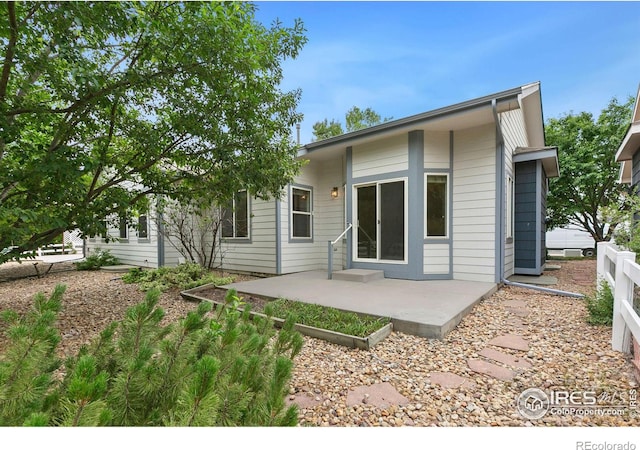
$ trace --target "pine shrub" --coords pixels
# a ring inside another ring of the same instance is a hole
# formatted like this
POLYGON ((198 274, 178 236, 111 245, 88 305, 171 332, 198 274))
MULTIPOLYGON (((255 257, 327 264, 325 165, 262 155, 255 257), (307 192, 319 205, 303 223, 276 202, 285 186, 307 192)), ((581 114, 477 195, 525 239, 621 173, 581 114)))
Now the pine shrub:
POLYGON ((95 252, 88 256, 82 261, 75 263, 77 270, 97 270, 104 266, 118 265, 120 263, 117 257, 116 257, 108 250, 97 249, 95 252))
POLYGON ((593 325, 612 325, 613 317, 613 305, 614 301, 613 294, 608 282, 601 282, 594 297, 586 296, 587 308, 589 315, 587 322, 593 325))
POLYGON ((42 294, 37 295, 33 310, 23 318, 10 311, 3 313, 2 318, 8 325, 6 333, 10 340, 9 346, 0 359, 0 426, 28 425, 33 426, 292 426, 297 424, 297 407, 285 405, 294 357, 302 347, 302 338, 293 328, 294 322, 290 318, 278 332, 269 318, 251 317, 248 308, 242 312, 238 310, 239 298, 234 290, 228 291, 226 304, 213 308, 211 302, 203 302, 174 324, 160 325, 165 313, 158 306, 159 290, 150 290, 143 302, 129 309, 121 321, 112 323, 94 340, 65 362, 62 371, 56 372, 61 363, 54 357, 59 335, 54 326, 65 286, 58 286, 49 299, 42 294))
POLYGON ((216 285, 221 285, 233 282, 233 277, 218 277, 207 269, 196 263, 186 263, 173 267, 168 267, 164 266, 157 269, 146 270, 139 268, 133 268, 127 273, 122 276, 123 282, 131 284, 133 283, 138 284, 139 288, 144 292, 154 289, 164 292, 172 288, 189 289, 206 284, 212 283, 216 285))

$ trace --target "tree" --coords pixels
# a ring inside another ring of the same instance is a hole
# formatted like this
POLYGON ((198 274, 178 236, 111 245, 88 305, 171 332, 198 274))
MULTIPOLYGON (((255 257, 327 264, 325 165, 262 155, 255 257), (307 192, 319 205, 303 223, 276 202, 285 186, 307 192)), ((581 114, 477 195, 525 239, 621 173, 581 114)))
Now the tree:
POLYGON ((332 119, 329 123, 328 119, 324 119, 324 120, 320 122, 316 122, 313 126, 313 132, 314 140, 323 140, 331 137, 340 135, 344 133, 341 123, 332 119))
MULTIPOLYGON (((356 106, 354 106, 345 114, 346 132, 350 132, 369 127, 392 120, 392 117, 385 117, 384 119, 377 113, 369 107, 363 110, 356 106)), ((322 122, 316 122, 313 126, 313 130, 314 140, 321 140, 340 135, 344 133, 342 125, 339 121, 324 119, 322 122)))
POLYGON ((296 110, 300 91, 282 92, 278 87, 282 79, 282 60, 296 57, 306 41, 301 21, 288 28, 277 22, 268 28, 254 20, 254 4, 241 2, 7 2, 0 5, 0 213, 0 263, 45 244, 65 230, 79 228, 84 235, 105 234, 104 217, 128 217, 152 193, 178 200, 208 198, 223 203, 242 187, 258 197, 277 196, 299 169, 291 128, 302 119, 296 110))
POLYGON ((624 195, 628 190, 628 186, 618 183, 619 165, 615 160, 615 154, 628 127, 633 101, 631 97, 626 103, 620 104, 614 97, 595 121, 591 113, 569 114, 549 120, 545 127, 546 140, 549 145, 557 146, 561 177, 550 180, 550 190, 547 202, 549 217, 549 229, 570 224, 589 232, 597 242, 609 240, 620 222, 618 218, 610 215, 611 222, 607 224, 602 215, 603 209, 610 206, 622 211, 629 207, 628 196, 624 195))
POLYGON ((383 118, 369 107, 363 110, 355 106, 349 110, 345 116, 347 132, 355 131, 366 128, 386 122, 392 119, 391 117, 383 118))
POLYGON ((178 202, 164 199, 161 203, 162 220, 158 227, 160 234, 165 237, 174 248, 188 261, 196 263, 207 269, 213 269, 221 258, 221 250, 218 244, 219 238, 219 232, 223 223, 220 208, 213 205, 204 205, 186 201, 178 202))

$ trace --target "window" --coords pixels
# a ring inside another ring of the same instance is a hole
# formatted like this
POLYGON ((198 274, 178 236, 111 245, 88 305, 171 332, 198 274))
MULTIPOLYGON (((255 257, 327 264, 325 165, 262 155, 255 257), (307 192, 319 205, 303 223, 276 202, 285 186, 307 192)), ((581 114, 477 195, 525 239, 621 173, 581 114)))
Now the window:
POLYGON ((506 185, 506 239, 508 240, 513 238, 514 220, 514 182, 512 176, 507 176, 506 185))
POLYGON ((140 214, 138 217, 138 238, 141 239, 148 239, 149 235, 149 231, 148 216, 145 214, 140 214))
POLYGON ((222 237, 227 238, 249 238, 249 223, 248 200, 248 196, 247 191, 240 191, 235 194, 233 198, 222 211, 222 237))
POLYGON ((120 219, 119 228, 119 238, 124 240, 128 239, 128 225, 127 221, 125 217, 121 217, 120 219))
POLYGON ((426 193, 425 197, 426 201, 426 237, 433 238, 431 237, 446 238, 448 234, 447 230, 448 226, 448 174, 427 174, 425 186, 426 193))
POLYGON ((293 187, 291 193, 291 238, 303 238, 312 239, 312 190, 299 187, 293 187))

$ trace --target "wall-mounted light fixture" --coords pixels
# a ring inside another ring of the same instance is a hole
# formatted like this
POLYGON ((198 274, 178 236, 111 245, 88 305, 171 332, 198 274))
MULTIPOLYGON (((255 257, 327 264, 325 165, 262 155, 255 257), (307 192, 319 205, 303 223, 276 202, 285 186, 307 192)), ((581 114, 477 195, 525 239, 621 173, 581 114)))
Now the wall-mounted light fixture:
POLYGON ((331 191, 331 197, 334 199, 338 198, 339 192, 338 187, 333 187, 331 191))

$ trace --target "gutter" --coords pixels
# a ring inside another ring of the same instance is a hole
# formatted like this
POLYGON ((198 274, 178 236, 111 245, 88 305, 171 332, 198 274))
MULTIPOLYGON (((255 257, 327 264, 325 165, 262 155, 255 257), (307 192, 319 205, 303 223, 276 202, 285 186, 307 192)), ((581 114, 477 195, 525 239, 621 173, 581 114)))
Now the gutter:
POLYGON ((323 147, 350 141, 354 139, 372 134, 404 127, 409 127, 425 120, 430 120, 447 115, 464 111, 482 106, 490 105, 494 102, 504 102, 513 99, 517 99, 522 92, 522 86, 508 90, 478 98, 407 117, 387 122, 363 129, 328 138, 323 140, 306 144, 298 149, 299 156, 323 147))
POLYGON ((536 290, 556 295, 577 298, 583 298, 586 297, 582 294, 559 290, 555 289, 547 288, 540 286, 516 282, 511 282, 503 278, 502 283, 508 286, 524 288, 536 290))

